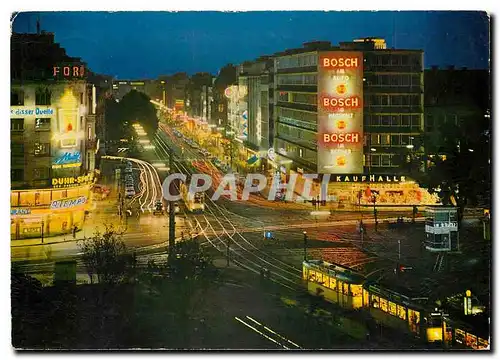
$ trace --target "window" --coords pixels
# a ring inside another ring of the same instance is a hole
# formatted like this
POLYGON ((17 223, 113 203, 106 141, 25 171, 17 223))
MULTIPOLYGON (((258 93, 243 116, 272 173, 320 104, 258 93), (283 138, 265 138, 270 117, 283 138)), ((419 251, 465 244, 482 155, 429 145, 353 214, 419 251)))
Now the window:
POLYGON ((374 145, 379 145, 380 143, 380 135, 378 134, 371 134, 371 144, 374 145))
POLYGON ((380 166, 380 155, 371 155, 371 166, 375 166, 376 167, 380 166))
POLYGON ((218 110, 219 112, 223 112, 224 110, 224 105, 223 104, 219 104, 218 106, 218 110))
POLYGON ((35 142, 34 147, 34 155, 37 156, 48 156, 50 153, 50 143, 43 143, 35 142))
POLYGON ((20 90, 11 90, 11 106, 17 106, 24 105, 24 91, 20 90))
POLYGON ((299 157, 303 157, 303 149, 301 148, 299 148, 299 157))
POLYGON ((381 119, 381 125, 384 126, 390 126, 391 124, 391 119, 389 115, 380 115, 381 119))
POLYGON ((406 115, 402 117, 401 122, 401 126, 405 127, 409 127, 410 125, 410 117, 407 115, 406 115))
POLYGON ((23 181, 24 179, 24 169, 11 169, 11 181, 23 181))
POLYGON ((337 283, 336 278, 332 277, 330 279, 330 283, 329 287, 334 290, 338 289, 337 288, 337 283))
POLYGON ((370 125, 373 126, 380 126, 380 120, 381 116, 377 115, 371 115, 370 120, 370 125))
POLYGON ((402 306, 398 305, 397 306, 397 313, 399 318, 405 320, 406 320, 406 308, 402 306))
POLYGON ((380 304, 380 300, 378 296, 374 295, 371 295, 371 299, 370 304, 371 302, 372 307, 377 308, 379 308, 380 304))
POLYGON ((44 130, 50 130, 51 126, 51 118, 36 118, 35 121, 35 130, 39 130, 37 131, 44 130))
POLYGON ((385 299, 381 297, 380 300, 380 309, 385 312, 388 312, 388 301, 385 299))
POLYGON ((83 129, 83 116, 80 116, 80 129, 83 129))
POLYGON ((401 145, 406 145, 410 144, 410 136, 405 134, 402 134, 401 137, 401 145))
POLYGON ((299 103, 311 104, 315 104, 317 103, 317 99, 316 95, 312 94, 294 93, 292 95, 292 102, 299 103))
POLYGON ((24 157, 24 143, 21 143, 11 142, 11 156, 16 157, 24 157))
POLYGON ((11 131, 23 131, 24 129, 24 119, 22 118, 12 118, 11 121, 11 131))
POLYGON ((91 140, 92 138, 92 128, 90 127, 88 127, 88 135, 87 133, 88 137, 88 140, 91 140))
POLYGON ((287 92, 279 92, 278 95, 278 101, 288 102, 289 100, 289 93, 287 92))
POLYGON ((390 166, 391 164, 391 156, 388 154, 381 154, 381 166, 386 167, 390 166))
POLYGON ((80 94, 80 104, 82 104, 83 106, 84 102, 84 95, 82 91, 80 94))
POLYGON ((400 120, 399 115, 392 115, 390 116, 391 122, 391 126, 395 126, 395 127, 400 125, 400 120))
POLYGON ((34 168, 33 171, 33 178, 36 180, 44 179, 48 179, 49 177, 49 169, 46 167, 43 167, 39 168, 34 168))
POLYGON ((51 93, 49 89, 47 88, 38 88, 35 93, 35 104, 38 105, 51 105, 51 93))
POLYGON ((392 146, 396 146, 401 145, 400 136, 401 135, 397 134, 395 135, 391 135, 391 144, 392 146))
POLYGON ((382 134, 380 135, 381 145, 390 145, 390 135, 388 134, 382 134))
POLYGON ((389 313, 394 316, 397 316, 397 311, 396 304, 392 302, 389 301, 389 313))

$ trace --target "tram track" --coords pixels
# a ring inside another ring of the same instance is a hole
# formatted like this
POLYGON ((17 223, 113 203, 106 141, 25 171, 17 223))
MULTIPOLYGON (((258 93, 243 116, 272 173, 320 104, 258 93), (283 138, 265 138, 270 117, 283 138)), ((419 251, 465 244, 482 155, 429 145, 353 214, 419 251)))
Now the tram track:
MULTIPOLYGON (((229 218, 227 209, 223 208, 214 202, 210 197, 205 203, 205 210, 212 216, 214 220, 210 220, 204 213, 203 219, 211 230, 216 241, 210 238, 206 231, 202 233, 206 240, 217 250, 221 253, 227 252, 227 240, 233 247, 229 246, 229 250, 232 256, 231 261, 237 265, 258 274, 260 274, 264 268, 271 272, 270 280, 294 290, 300 285, 301 275, 301 270, 276 258, 270 256, 257 247, 237 230, 237 228, 229 218), (216 231, 216 227, 220 228, 228 239, 224 239, 216 231)), ((193 174, 190 170, 180 162, 174 160, 174 165, 180 173, 193 174)), ((158 135, 156 139, 158 147, 168 156, 168 145, 158 135)), ((196 217, 196 221, 200 224, 200 228, 204 227, 196 217)))

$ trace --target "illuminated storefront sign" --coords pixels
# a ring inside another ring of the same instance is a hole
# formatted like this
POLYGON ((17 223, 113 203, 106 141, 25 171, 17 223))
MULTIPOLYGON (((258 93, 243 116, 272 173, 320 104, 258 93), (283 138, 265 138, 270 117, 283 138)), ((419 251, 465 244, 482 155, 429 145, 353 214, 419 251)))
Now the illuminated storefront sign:
POLYGON ((358 174, 360 175, 339 175, 331 176, 330 179, 331 182, 362 182, 371 183, 388 182, 392 182, 397 183, 406 181, 406 176, 390 175, 364 175, 358 174))
POLYGON ((48 107, 21 107, 15 106, 17 107, 11 107, 11 108, 10 112, 11 116, 47 116, 54 115, 56 111, 52 108, 48 107))
POLYGON ((53 66, 53 76, 55 77, 76 78, 82 78, 87 74, 83 65, 79 65, 75 66, 53 66))
POLYGON ((81 153, 78 151, 76 151, 72 153, 66 152, 55 159, 53 162, 52 168, 66 168, 77 167, 81 166, 81 153))
POLYGON ((52 186, 56 188, 59 187, 68 187, 72 186, 83 185, 91 183, 94 179, 94 177, 93 173, 83 176, 73 177, 69 177, 53 178, 52 181, 52 186))
POLYGON ((17 209, 11 209, 11 215, 27 215, 31 214, 31 209, 27 208, 19 208, 17 209))
MULTIPOLYGON (((320 52, 318 62, 318 172, 332 174, 356 174, 363 173, 363 58, 362 52, 331 51, 329 52, 320 52)), ((364 181, 359 175, 360 181, 370 182, 368 175, 364 181)))
POLYGON ((51 209, 53 210, 58 209, 64 209, 73 207, 85 204, 88 198, 84 196, 80 196, 80 197, 68 199, 60 200, 55 200, 51 202, 50 210, 51 209))

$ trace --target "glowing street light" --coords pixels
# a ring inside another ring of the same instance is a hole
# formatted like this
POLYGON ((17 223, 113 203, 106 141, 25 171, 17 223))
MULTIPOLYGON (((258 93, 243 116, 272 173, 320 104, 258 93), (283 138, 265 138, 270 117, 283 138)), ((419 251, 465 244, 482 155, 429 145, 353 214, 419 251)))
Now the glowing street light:
POLYGON ((413 144, 410 144, 406 145, 406 148, 411 149, 415 148, 414 147, 414 145, 413 144))

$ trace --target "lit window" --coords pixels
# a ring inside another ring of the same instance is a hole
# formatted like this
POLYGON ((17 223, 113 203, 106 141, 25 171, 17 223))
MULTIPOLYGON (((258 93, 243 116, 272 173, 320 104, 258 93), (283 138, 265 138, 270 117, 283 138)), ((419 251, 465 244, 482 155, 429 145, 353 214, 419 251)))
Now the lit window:
POLYGON ((36 118, 35 121, 35 129, 38 130, 50 130, 51 126, 51 118, 36 118))
POLYGON ((406 320, 406 308, 402 306, 398 305, 397 306, 397 311, 398 317, 402 319, 402 320, 406 320))
POLYGON ((41 143, 35 142, 34 147, 34 155, 37 156, 45 156, 49 155, 50 151, 50 144, 48 143, 41 143))

